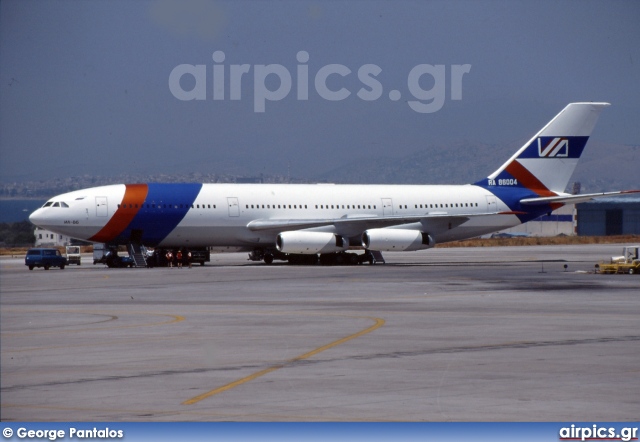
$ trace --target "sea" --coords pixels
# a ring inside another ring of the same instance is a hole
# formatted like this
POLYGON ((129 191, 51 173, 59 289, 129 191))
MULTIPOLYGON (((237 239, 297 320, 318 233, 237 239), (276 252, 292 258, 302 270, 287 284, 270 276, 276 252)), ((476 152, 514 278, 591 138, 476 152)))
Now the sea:
POLYGON ((41 200, 31 199, 27 200, 11 199, 0 199, 0 223, 10 223, 28 220, 29 215, 38 208, 42 206, 47 200, 41 200))

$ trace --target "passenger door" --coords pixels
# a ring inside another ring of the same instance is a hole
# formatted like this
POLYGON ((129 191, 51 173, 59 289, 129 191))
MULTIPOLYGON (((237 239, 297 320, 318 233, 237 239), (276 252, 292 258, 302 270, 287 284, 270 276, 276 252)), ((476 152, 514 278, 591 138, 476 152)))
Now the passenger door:
POLYGON ((497 209, 497 204, 496 197, 494 196, 486 196, 487 206, 487 211, 488 213, 492 213, 496 211, 497 209))
POLYGON ((96 216, 99 217, 104 217, 108 216, 108 202, 107 197, 97 197, 95 198, 96 204, 96 216))
POLYGON ((227 200, 228 200, 228 204, 229 216, 232 217, 238 217, 239 215, 239 207, 238 198, 236 197, 228 197, 227 200))
POLYGON ((392 199, 388 198, 382 198, 383 217, 384 216, 392 216, 393 212, 392 199))

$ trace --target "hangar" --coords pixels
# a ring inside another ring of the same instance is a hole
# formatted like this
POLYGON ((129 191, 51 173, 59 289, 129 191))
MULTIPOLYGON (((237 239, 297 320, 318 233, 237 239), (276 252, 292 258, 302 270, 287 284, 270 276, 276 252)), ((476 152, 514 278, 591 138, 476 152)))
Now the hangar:
POLYGON ((577 234, 580 236, 591 236, 640 234, 640 198, 636 197, 632 198, 627 197, 625 198, 604 198, 576 205, 577 213, 577 234))

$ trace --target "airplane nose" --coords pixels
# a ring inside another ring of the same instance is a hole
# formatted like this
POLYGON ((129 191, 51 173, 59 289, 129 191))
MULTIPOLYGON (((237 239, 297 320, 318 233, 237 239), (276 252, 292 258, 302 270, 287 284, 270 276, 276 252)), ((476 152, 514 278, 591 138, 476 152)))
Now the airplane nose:
POLYGON ((42 222, 45 219, 42 215, 42 210, 38 209, 32 213, 28 218, 31 223, 37 226, 41 226, 42 222))

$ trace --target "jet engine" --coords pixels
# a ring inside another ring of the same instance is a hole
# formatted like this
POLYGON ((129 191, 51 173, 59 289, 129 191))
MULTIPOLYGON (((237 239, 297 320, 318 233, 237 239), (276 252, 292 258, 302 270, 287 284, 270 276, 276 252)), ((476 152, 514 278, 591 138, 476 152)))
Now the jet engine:
POLYGON ((302 254, 331 253, 344 251, 348 249, 350 243, 344 237, 328 232, 287 231, 277 235, 276 240, 276 246, 277 250, 283 253, 302 254))
POLYGON ((426 249, 434 247, 435 242, 432 236, 426 233, 416 230, 392 229, 369 229, 362 233, 362 245, 367 249, 381 251, 412 251, 426 249))

